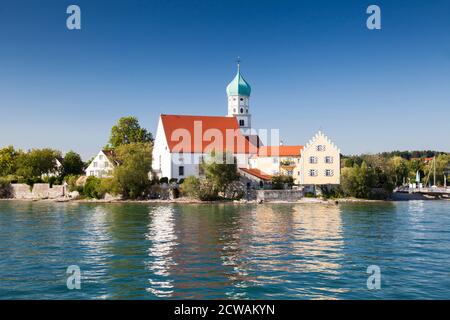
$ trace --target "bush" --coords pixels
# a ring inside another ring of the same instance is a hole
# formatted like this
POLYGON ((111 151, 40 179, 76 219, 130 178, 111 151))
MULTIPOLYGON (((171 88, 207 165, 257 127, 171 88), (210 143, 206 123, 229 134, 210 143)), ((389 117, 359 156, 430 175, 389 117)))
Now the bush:
POLYGON ((72 192, 72 191, 76 191, 80 192, 80 188, 82 191, 82 187, 77 186, 77 184, 76 183, 79 178, 79 176, 77 175, 67 175, 65 178, 65 182, 67 183, 69 191, 72 192))
POLYGON ((97 194, 101 196, 102 198, 104 197, 106 193, 113 195, 117 195, 119 192, 118 187, 116 181, 112 178, 103 178, 101 179, 100 180, 100 184, 97 189, 97 194))
POLYGON ((129 143, 131 144, 121 145, 115 149, 116 157, 120 165, 115 168, 113 174, 118 193, 125 199, 144 199, 148 197, 149 191, 151 186, 151 182, 149 178, 149 173, 151 169, 152 160, 151 155, 152 145, 145 143, 129 143))
POLYGON ((101 198, 105 195, 100 193, 99 192, 101 184, 101 179, 97 178, 93 176, 89 176, 86 181, 85 185, 83 189, 83 194, 85 197, 99 199, 101 198))
POLYGON ((170 182, 169 181, 167 177, 163 177, 159 179, 159 183, 161 184, 166 183, 170 182))
POLYGON ((181 187, 183 194, 188 196, 194 198, 198 199, 202 201, 213 201, 219 199, 218 190, 214 187, 213 183, 205 179, 200 179, 193 176, 188 176, 185 180, 181 187))
POLYGON ((51 187, 54 185, 62 185, 63 181, 63 178, 60 176, 47 176, 43 178, 43 182, 46 183, 48 183, 50 186, 51 187))
POLYGON ((212 201, 217 200, 221 197, 218 196, 218 191, 214 186, 213 182, 209 181, 205 179, 201 179, 203 180, 200 180, 200 187, 198 193, 198 198, 202 201, 212 201))
POLYGON ((35 183, 44 183, 44 181, 39 177, 28 177, 30 178, 19 177, 18 179, 18 183, 23 183, 28 185, 32 188, 35 183))
POLYGON ((8 180, 4 178, 0 178, 0 199, 12 198, 13 196, 13 190, 11 184, 8 180))
POLYGON ((189 197, 198 198, 199 191, 200 185, 200 179, 194 176, 188 176, 180 187, 183 194, 189 197))
MULTIPOLYGON (((99 199, 103 199, 106 193, 112 194, 114 195, 118 194, 118 186, 113 178, 98 178, 93 176, 89 176, 86 181, 81 193, 86 197, 90 198, 99 199)), ((74 191, 75 190, 79 191, 79 187, 75 187, 74 191)))
POLYGON ((178 181, 178 179, 176 178, 172 178, 169 180, 169 183, 173 184, 171 183, 177 183, 178 181))
POLYGON ((325 199, 332 199, 341 198, 345 196, 345 195, 340 186, 335 186, 330 189, 326 187, 321 187, 322 197, 325 199))
POLYGON ((272 188, 275 190, 282 190, 286 188, 284 187, 290 188, 288 189, 292 188, 293 182, 293 177, 288 175, 277 175, 272 177, 272 188))

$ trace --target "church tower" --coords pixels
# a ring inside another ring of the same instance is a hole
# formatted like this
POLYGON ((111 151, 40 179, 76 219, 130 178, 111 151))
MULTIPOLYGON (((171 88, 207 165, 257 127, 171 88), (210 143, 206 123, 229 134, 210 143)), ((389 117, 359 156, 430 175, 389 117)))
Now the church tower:
POLYGON ((241 130, 244 135, 250 135, 251 123, 251 115, 249 109, 249 100, 251 91, 251 87, 244 79, 241 74, 240 69, 240 62, 238 61, 237 69, 237 73, 235 77, 228 85, 226 89, 227 94, 228 98, 228 117, 236 117, 241 130))

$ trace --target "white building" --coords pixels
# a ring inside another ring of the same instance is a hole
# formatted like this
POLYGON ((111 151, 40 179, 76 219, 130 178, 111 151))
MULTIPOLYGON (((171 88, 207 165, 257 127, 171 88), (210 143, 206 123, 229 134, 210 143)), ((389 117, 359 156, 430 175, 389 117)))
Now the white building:
POLYGON ((205 116, 165 115, 161 115, 159 121, 153 148, 153 155, 152 168, 154 173, 159 178, 163 177, 180 179, 192 175, 197 176, 202 175, 201 163, 208 158, 211 152, 228 152, 234 156, 233 161, 240 167, 247 167, 249 157, 253 154, 257 154, 257 146, 250 143, 249 139, 242 134, 235 117, 205 116))
POLYGON ((94 176, 100 178, 104 178, 111 177, 114 167, 118 165, 118 163, 115 159, 114 152, 109 150, 101 150, 90 163, 86 170, 86 176, 94 176))
POLYGON ((340 151, 327 137, 320 132, 312 138, 305 147, 301 145, 289 146, 263 146, 258 136, 252 133, 251 113, 249 104, 251 87, 242 77, 239 64, 237 73, 226 89, 228 100, 228 111, 226 116, 160 115, 153 148, 152 171, 159 178, 163 177, 180 179, 189 176, 199 176, 203 174, 201 164, 212 151, 219 152, 227 151, 233 155, 240 173, 249 179, 253 178, 257 182, 270 182, 272 176, 281 174, 294 176, 294 183, 304 185, 334 185, 340 183, 340 151))

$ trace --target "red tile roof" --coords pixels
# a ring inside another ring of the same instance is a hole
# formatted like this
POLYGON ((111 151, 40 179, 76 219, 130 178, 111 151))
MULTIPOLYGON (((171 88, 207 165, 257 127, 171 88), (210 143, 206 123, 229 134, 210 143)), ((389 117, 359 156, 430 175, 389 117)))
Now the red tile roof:
POLYGON ((261 146, 258 151, 258 155, 263 157, 266 156, 266 157, 273 156, 300 156, 302 151, 304 147, 302 146, 261 146))
POLYGON ((161 114, 161 118, 168 145, 171 152, 198 153, 208 153, 214 150, 217 152, 223 152, 227 151, 236 154, 242 154, 257 153, 257 147, 251 144, 242 134, 235 117, 211 116, 170 115, 161 114))
POLYGON ((242 171, 246 173, 254 176, 258 178, 266 181, 270 181, 271 180, 273 176, 265 173, 258 169, 253 168, 249 169, 245 168, 238 168, 242 171))

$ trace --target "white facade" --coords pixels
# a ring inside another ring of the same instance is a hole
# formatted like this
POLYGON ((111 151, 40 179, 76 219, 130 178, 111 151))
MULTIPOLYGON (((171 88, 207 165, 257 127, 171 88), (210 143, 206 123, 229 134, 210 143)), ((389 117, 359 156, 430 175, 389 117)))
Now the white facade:
POLYGON ((160 116, 158 123, 156 134, 153 147, 152 156, 152 170, 155 175, 160 178, 163 177, 167 177, 170 179, 172 176, 172 157, 169 148, 161 117, 160 116))
POLYGON ((232 117, 236 117, 237 120, 243 134, 246 135, 251 135, 251 116, 249 108, 249 97, 242 95, 229 95, 228 98, 228 112, 227 116, 232 117))
POLYGON ((112 172, 115 166, 114 162, 108 158, 104 151, 100 151, 92 161, 86 170, 86 176, 94 176, 100 178, 105 178, 110 177, 112 176, 112 172))
MULTIPOLYGON (((161 178, 163 177, 179 179, 185 178, 189 176, 199 176, 203 174, 200 165, 203 161, 207 161, 210 157, 210 153, 185 153, 171 152, 167 140, 167 136, 164 130, 163 122, 160 117, 154 143, 152 155, 152 170, 156 177, 161 178)), ((249 154, 238 153, 240 154, 233 154, 236 160, 237 167, 248 167, 249 154)))

